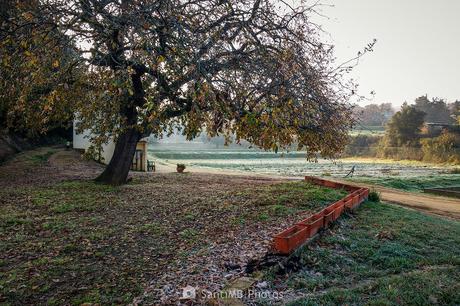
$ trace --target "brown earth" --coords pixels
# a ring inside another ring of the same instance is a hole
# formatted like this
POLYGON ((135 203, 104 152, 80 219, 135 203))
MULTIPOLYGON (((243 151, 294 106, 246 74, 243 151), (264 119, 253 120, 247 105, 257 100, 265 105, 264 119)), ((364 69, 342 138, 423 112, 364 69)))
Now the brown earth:
POLYGON ((346 184, 357 185, 375 190, 379 192, 383 201, 397 204, 412 208, 423 212, 447 217, 460 220, 460 199, 439 196, 433 195, 408 192, 396 189, 374 185, 371 184, 353 183, 346 181, 335 179, 326 178, 334 181, 348 183, 346 184))
POLYGON ((177 303, 181 288, 190 285, 217 292, 227 283, 244 275, 247 262, 264 256, 271 244, 272 236, 334 200, 341 198, 343 192, 305 184, 292 184, 284 178, 274 178, 234 175, 191 173, 177 174, 174 169, 157 173, 130 173, 133 179, 129 184, 118 187, 97 184, 92 181, 103 169, 102 165, 81 159, 76 151, 45 147, 18 154, 0 166, 0 304, 25 305, 115 304, 119 305, 134 302, 147 305, 177 303))

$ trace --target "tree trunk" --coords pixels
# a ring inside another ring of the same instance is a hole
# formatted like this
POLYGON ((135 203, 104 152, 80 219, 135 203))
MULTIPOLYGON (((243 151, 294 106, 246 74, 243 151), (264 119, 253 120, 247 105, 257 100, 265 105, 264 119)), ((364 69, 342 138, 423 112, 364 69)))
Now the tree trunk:
POLYGON ((115 147, 114 152, 109 164, 105 169, 96 179, 96 181, 112 185, 120 185, 125 184, 131 167, 135 152, 137 143, 141 138, 140 132, 133 128, 129 128, 118 137, 115 147))
POLYGON ((138 123, 138 116, 137 107, 142 106, 145 102, 145 95, 141 78, 143 72, 135 71, 137 72, 131 75, 133 94, 131 95, 127 95, 126 104, 122 105, 121 114, 120 112, 121 117, 125 119, 125 129, 119 136, 116 142, 114 152, 109 164, 106 168, 96 179, 96 181, 112 185, 120 185, 125 184, 132 164, 138 141, 142 138, 142 134, 136 127, 138 123))

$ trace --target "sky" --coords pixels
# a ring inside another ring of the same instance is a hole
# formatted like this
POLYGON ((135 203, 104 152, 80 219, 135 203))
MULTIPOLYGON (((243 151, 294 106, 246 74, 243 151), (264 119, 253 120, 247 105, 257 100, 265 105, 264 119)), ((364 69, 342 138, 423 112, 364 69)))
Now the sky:
POLYGON ((315 17, 329 35, 325 34, 324 39, 336 45, 336 55, 339 63, 352 58, 370 42, 375 38, 378 40, 373 52, 366 55, 350 75, 359 83, 359 93, 368 96, 373 99, 360 102, 361 105, 390 102, 397 107, 406 101, 412 104, 416 97, 427 94, 431 97, 445 98, 449 103, 460 98, 460 0, 323 0, 322 4, 331 4, 321 6, 321 13, 327 17, 315 17), (371 91, 375 91, 375 96, 368 95, 371 91))

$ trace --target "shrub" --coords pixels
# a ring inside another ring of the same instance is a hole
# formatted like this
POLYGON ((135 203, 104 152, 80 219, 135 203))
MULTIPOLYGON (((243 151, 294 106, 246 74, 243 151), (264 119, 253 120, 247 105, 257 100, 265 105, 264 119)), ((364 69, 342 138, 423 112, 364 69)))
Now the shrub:
POLYGON ((400 147, 386 147, 382 146, 378 148, 378 150, 377 157, 382 158, 388 158, 396 160, 416 160, 421 161, 423 158, 423 152, 417 147, 402 146, 400 147))
POLYGON ((427 138, 420 141, 422 145, 422 150, 424 155, 423 160, 429 162, 435 162, 439 163, 446 162, 458 164, 460 163, 460 135, 450 132, 443 132, 440 136, 433 138, 427 138))
POLYGON ((344 156, 375 156, 376 147, 380 140, 382 136, 366 135, 357 135, 355 136, 350 136, 349 143, 346 147, 344 152, 344 156))
POLYGON ((369 193, 368 198, 368 200, 374 202, 378 202, 376 203, 380 202, 380 193, 375 190, 371 190, 369 193))
POLYGON ((177 164, 177 168, 176 166, 177 172, 181 173, 185 170, 186 166, 183 164, 177 164))

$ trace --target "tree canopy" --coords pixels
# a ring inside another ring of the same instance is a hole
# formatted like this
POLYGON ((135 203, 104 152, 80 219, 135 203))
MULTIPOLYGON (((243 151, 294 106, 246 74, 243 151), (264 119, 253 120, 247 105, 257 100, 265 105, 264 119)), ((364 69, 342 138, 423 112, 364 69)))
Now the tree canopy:
POLYGON ((460 101, 458 100, 457 100, 454 102, 449 104, 449 108, 451 113, 451 116, 454 122, 458 124, 460 124, 460 101))
MULTIPOLYGON (((90 127, 96 134, 95 142, 102 142, 113 136, 117 141, 114 156, 100 179, 113 184, 123 183, 126 178, 135 148, 135 143, 142 137, 152 134, 158 137, 179 125, 190 140, 204 130, 211 136, 221 134, 235 137, 236 141, 244 139, 263 149, 275 150, 287 148, 294 142, 312 158, 318 153, 325 157, 332 157, 346 145, 348 131, 353 124, 349 99, 355 92, 354 84, 345 80, 343 75, 351 69, 349 64, 339 65, 334 64, 333 47, 320 41, 319 28, 310 18, 316 7, 304 1, 293 7, 283 1, 265 0, 174 0, 163 1, 113 0, 37 0, 34 10, 26 6, 15 7, 20 12, 8 20, 9 31, 1 40, 22 44, 16 37, 24 30, 31 31, 19 37, 42 42, 33 49, 39 52, 35 61, 43 67, 42 82, 60 81, 51 88, 64 88, 63 94, 72 93, 72 97, 62 97, 54 103, 54 108, 67 99, 71 100, 73 111, 77 113, 81 129, 90 127), (72 61, 64 61, 53 56, 57 51, 72 56, 72 61), (51 48, 46 43, 50 33, 57 33, 51 48), (70 80, 60 75, 68 76, 69 70, 73 73, 70 80), (76 86, 75 91, 68 91, 69 86, 76 86)), ((22 58, 21 64, 29 65, 35 58, 22 58)), ((35 84, 40 80, 30 79, 28 83, 35 84)), ((17 62, 11 59, 7 65, 17 62)), ((22 87, 21 82, 13 87, 22 87)), ((372 50, 373 43, 366 50, 372 50)))
POLYGON ((73 105, 78 101, 83 100, 83 88, 84 73, 71 48, 73 43, 52 25, 52 19, 48 18, 49 24, 44 23, 39 26, 34 24, 35 16, 39 16, 38 2, 31 1, 15 5, 15 1, 7 1, 3 3, 0 19, 0 58, 0 111, 1 127, 7 127, 15 131, 32 136, 45 132, 55 127, 59 127, 70 122, 72 118, 73 105))
POLYGON ((395 111, 393 108, 391 103, 383 103, 379 104, 370 104, 363 107, 356 106, 354 110, 355 116, 360 124, 364 126, 384 126, 391 118, 394 115, 395 111))
POLYGON ((424 112, 426 114, 425 121, 431 123, 442 123, 447 124, 455 122, 452 117, 447 103, 442 99, 434 98, 430 100, 427 95, 415 98, 415 108, 420 111, 424 112))
POLYGON ((394 115, 390 121, 387 126, 385 138, 388 146, 395 147, 418 145, 419 136, 420 136, 421 129, 424 123, 424 118, 426 114, 424 112, 420 111, 413 105, 404 104, 398 112, 394 115))

